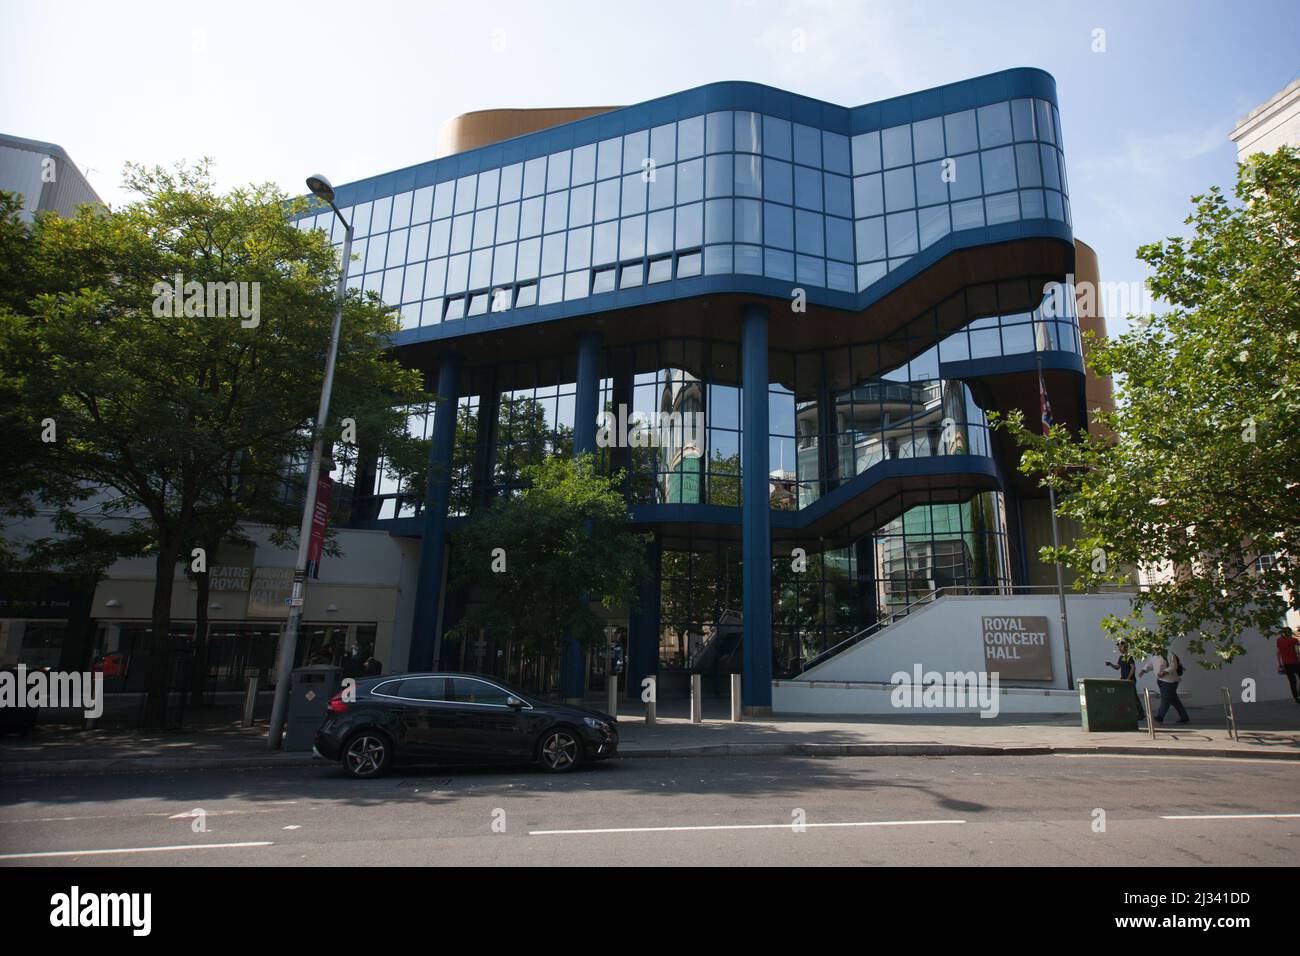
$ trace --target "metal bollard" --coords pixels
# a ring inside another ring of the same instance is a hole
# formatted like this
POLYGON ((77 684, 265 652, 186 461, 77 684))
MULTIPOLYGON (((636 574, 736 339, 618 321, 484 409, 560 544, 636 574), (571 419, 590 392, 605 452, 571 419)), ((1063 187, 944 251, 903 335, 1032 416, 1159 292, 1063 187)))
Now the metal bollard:
POLYGON ((692 723, 702 723, 702 675, 693 673, 690 678, 690 719, 692 723))
POLYGON ((252 676, 249 680, 244 707, 242 723, 242 727, 251 727, 253 723, 259 683, 257 676, 252 676))
POLYGON ((1156 737, 1154 713, 1152 707, 1150 688, 1144 688, 1143 691, 1145 698, 1146 717, 1148 726, 1149 735, 1153 740, 1156 737))
POLYGON ((732 722, 740 722, 742 719, 742 699, 741 682, 742 675, 738 673, 732 673, 730 677, 731 701, 731 714, 730 718, 732 722))
POLYGON ((618 697, 618 683, 617 676, 611 669, 607 675, 607 712, 610 716, 617 717, 618 697))

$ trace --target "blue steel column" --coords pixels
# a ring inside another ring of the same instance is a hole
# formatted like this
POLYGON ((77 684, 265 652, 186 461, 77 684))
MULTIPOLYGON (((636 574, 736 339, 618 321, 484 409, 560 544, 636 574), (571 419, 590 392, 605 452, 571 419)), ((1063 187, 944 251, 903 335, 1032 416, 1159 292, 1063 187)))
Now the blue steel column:
MULTIPOLYGON (((597 416, 599 412, 600 358, 603 334, 596 332, 583 332, 578 335, 578 342, 574 434, 574 456, 596 451, 597 416)), ((566 700, 581 700, 585 690, 585 653, 578 640, 571 636, 563 651, 561 679, 561 695, 566 700)))
POLYGON ((745 305, 742 310, 741 353, 743 397, 742 418, 742 537, 744 642, 743 647, 742 704, 746 716, 764 716, 771 713, 772 661, 769 426, 768 405, 768 307, 759 305, 745 305))
POLYGON ((439 367, 436 400, 423 514, 423 531, 408 668, 413 671, 432 670, 439 602, 446 548, 446 516, 449 502, 450 478, 458 398, 458 380, 461 360, 459 355, 447 354, 442 357, 439 367))

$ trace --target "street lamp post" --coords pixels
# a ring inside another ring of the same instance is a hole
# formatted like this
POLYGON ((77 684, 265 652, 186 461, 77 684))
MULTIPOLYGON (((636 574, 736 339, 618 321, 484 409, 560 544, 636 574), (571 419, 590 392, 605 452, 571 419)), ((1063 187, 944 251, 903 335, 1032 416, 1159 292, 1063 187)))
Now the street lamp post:
POLYGON ((293 667, 299 626, 301 622, 311 533, 318 491, 319 475, 323 454, 324 429, 328 416, 338 349, 354 228, 344 218, 334 201, 334 189, 326 177, 318 174, 308 177, 306 182, 311 192, 319 199, 327 202, 345 229, 345 235, 332 329, 318 411, 313 425, 314 437, 310 462, 288 618, 280 648, 276 687, 268 736, 268 749, 279 749, 282 745, 282 735, 286 719, 290 674, 293 667))

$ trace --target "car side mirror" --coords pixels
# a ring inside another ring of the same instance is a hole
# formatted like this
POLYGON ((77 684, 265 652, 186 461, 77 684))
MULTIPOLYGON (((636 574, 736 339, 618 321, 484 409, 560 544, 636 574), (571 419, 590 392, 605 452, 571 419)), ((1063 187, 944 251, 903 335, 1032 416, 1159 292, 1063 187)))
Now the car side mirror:
POLYGON ((518 698, 510 695, 507 699, 507 705, 513 709, 518 710, 522 708, 524 704, 524 702, 518 698))

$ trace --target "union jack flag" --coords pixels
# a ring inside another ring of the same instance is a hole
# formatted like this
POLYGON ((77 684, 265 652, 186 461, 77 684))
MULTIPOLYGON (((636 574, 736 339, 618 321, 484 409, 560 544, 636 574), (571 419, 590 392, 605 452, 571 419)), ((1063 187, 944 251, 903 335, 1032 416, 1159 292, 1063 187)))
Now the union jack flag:
POLYGON ((1041 422, 1043 435, 1048 436, 1050 427, 1055 423, 1052 415, 1051 408, 1042 374, 1040 369, 1038 376, 1040 402, 1041 422))

